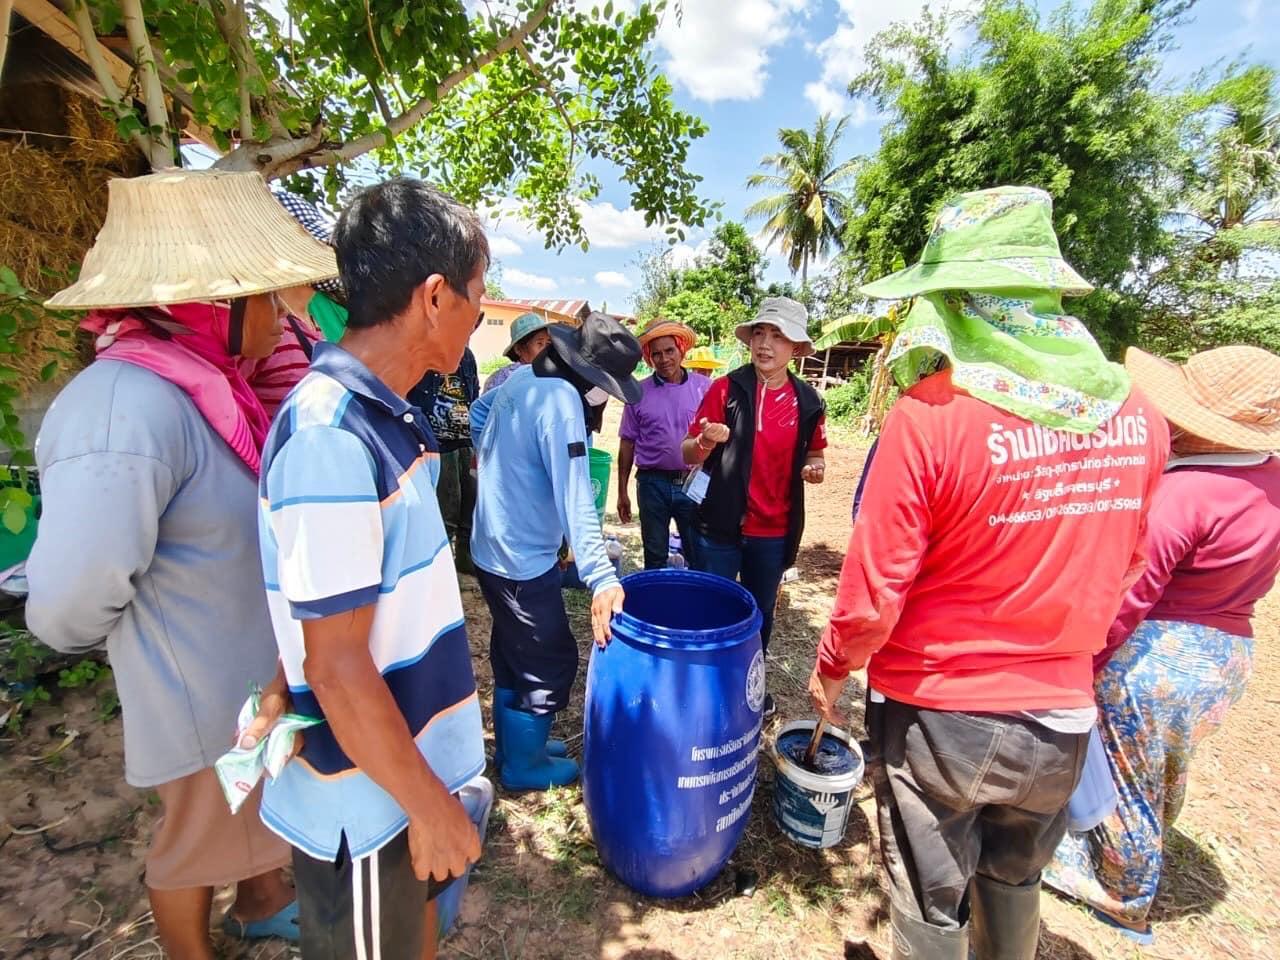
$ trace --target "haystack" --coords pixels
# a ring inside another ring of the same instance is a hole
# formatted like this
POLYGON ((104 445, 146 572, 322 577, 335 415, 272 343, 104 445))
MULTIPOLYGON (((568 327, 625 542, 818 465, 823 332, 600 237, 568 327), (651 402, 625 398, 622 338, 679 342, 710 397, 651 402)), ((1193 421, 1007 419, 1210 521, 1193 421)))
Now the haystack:
MULTIPOLYGON (((0 133, 0 265, 9 267, 27 289, 46 296, 65 285, 95 237, 105 215, 107 198, 106 182, 112 177, 132 177, 147 172, 143 154, 117 137, 114 126, 94 99, 42 77, 28 77, 7 71, 0 92, 0 127, 25 133, 0 133)), ((59 359, 59 379, 63 379, 89 359, 87 342, 76 334, 78 316, 37 310, 20 312, 18 333, 13 338, 18 351, 4 356, 3 363, 17 371, 16 385, 23 390, 38 382, 40 372, 52 359, 59 359), (69 360, 53 351, 76 351, 80 362, 69 360)))

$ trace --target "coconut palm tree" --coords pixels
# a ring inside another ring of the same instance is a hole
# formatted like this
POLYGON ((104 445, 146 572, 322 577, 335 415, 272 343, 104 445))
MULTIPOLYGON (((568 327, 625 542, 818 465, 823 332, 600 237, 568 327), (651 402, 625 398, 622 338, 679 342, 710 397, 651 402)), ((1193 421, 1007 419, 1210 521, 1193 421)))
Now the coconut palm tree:
POLYGON ((857 158, 837 161, 837 148, 850 118, 844 117, 833 123, 829 113, 819 117, 813 132, 800 129, 780 129, 777 135, 783 150, 762 157, 760 165, 770 171, 751 175, 747 180, 747 188, 777 191, 746 208, 745 215, 749 220, 764 220, 763 231, 766 249, 776 243, 787 258, 792 274, 799 272, 804 286, 810 262, 841 246, 845 212, 851 200, 841 189, 851 181, 859 162, 857 158))
POLYGON ((1255 66, 1220 83, 1213 93, 1220 101, 1218 111, 1221 123, 1208 143, 1202 173, 1202 184, 1189 198, 1189 213, 1211 232, 1264 221, 1280 219, 1280 205, 1275 201, 1280 190, 1280 94, 1277 90, 1277 74, 1271 67, 1255 66))

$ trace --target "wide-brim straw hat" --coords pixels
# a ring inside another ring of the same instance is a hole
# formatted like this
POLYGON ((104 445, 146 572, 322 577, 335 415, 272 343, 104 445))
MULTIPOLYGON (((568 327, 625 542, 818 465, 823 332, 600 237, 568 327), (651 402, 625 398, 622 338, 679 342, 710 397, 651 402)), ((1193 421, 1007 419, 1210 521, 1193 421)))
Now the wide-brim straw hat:
POLYGON ((727 364, 715 356, 712 348, 704 346, 694 348, 687 353, 683 359, 683 366, 690 369, 705 370, 716 370, 724 368, 727 364))
POLYGON ((775 326, 787 340, 795 344, 794 357, 799 358, 814 354, 814 346, 807 329, 808 312, 802 303, 785 297, 770 297, 763 300, 754 319, 735 326, 735 336, 745 345, 750 347, 753 328, 760 323, 775 326))
POLYGON ((1086 295, 1094 289, 1062 257, 1052 222, 1052 200, 1045 191, 1030 187, 1001 187, 962 194, 941 209, 918 263, 859 288, 864 295, 880 299, 897 300, 945 290, 988 291, 1013 289, 1042 290, 1073 296, 1086 295))
POLYGON ((685 324, 675 321, 658 318, 653 320, 636 335, 647 356, 648 345, 654 340, 668 336, 674 338, 679 346, 683 355, 693 348, 696 343, 697 335, 693 329, 685 324))
POLYGON ((48 300, 48 307, 67 309, 119 308, 233 299, 334 278, 339 274, 333 248, 315 240, 275 199, 259 173, 173 170, 130 179, 110 179, 107 218, 85 258, 77 281, 48 300))
POLYGON ((1181 430, 1224 449, 1271 452, 1280 449, 1280 357, 1258 347, 1237 345, 1218 348, 1192 355, 1185 364, 1179 365, 1132 347, 1126 352, 1124 365, 1134 383, 1149 397, 1164 417, 1181 430))

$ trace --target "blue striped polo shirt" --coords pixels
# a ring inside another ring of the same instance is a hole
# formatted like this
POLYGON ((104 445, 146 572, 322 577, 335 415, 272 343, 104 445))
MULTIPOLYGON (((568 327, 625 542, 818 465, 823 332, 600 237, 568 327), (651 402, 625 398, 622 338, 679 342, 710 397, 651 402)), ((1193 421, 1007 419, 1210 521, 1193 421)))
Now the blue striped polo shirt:
MULTIPOLYGON (((282 405, 265 443, 260 482, 259 537, 270 613, 295 712, 323 718, 323 710, 307 682, 301 622, 376 604, 369 643, 371 655, 431 768, 452 793, 484 769, 482 726, 456 574, 434 488, 440 467, 436 443, 422 412, 392 391, 340 345, 317 343, 310 370, 282 405)), ((335 860, 344 833, 352 858, 374 851, 405 828, 408 818, 392 797, 351 763, 326 724, 306 730, 303 749, 265 789, 261 809, 262 821, 290 844, 319 859, 335 860)))

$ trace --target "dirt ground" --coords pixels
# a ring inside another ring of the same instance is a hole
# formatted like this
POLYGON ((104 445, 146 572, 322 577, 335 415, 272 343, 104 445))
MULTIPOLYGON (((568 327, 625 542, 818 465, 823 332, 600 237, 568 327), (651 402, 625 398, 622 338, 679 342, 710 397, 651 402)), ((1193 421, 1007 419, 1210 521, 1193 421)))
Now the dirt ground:
MULTIPOLYGON (((762 758, 759 785, 745 837, 724 873, 696 896, 666 902, 639 897, 612 879, 598 863, 578 788, 518 796, 499 794, 484 858, 475 870, 459 927, 441 951, 455 960, 692 960, 706 958, 815 960, 888 957, 887 910, 875 873, 874 805, 863 789, 842 845, 824 853, 798 849, 782 837, 771 819, 773 768, 762 758)), ((123 784, 119 719, 101 720, 98 690, 57 691, 28 718, 19 735, 0 738, 0 960, 160 957, 141 882, 143 853, 157 810, 154 797, 123 784)), ((1090 919, 1081 909, 1045 894, 1041 960, 1102 960, 1147 956, 1160 960, 1280 956, 1280 809, 1273 734, 1280 726, 1280 596, 1274 595, 1259 608, 1255 671, 1248 693, 1197 757, 1188 800, 1172 840, 1172 859, 1154 914, 1156 943, 1144 952, 1090 919)), ((863 440, 836 432, 824 487, 811 491, 800 579, 786 588, 771 654, 768 682, 780 705, 771 727, 808 714, 805 686, 848 536, 850 500, 866 452, 863 440)), ((491 681, 487 661, 488 616, 473 579, 462 580, 480 694, 487 710, 491 681)), ((290 956, 286 945, 273 941, 246 948, 221 942, 224 957, 263 960, 290 956)), ((573 706, 559 721, 559 734, 580 750, 582 673, 573 706)), ((586 660, 589 647, 585 597, 567 594, 586 660)), ((606 523, 625 540, 628 564, 634 569, 640 553, 638 528, 606 523)), ((229 902, 230 891, 221 892, 217 913, 229 902)))

